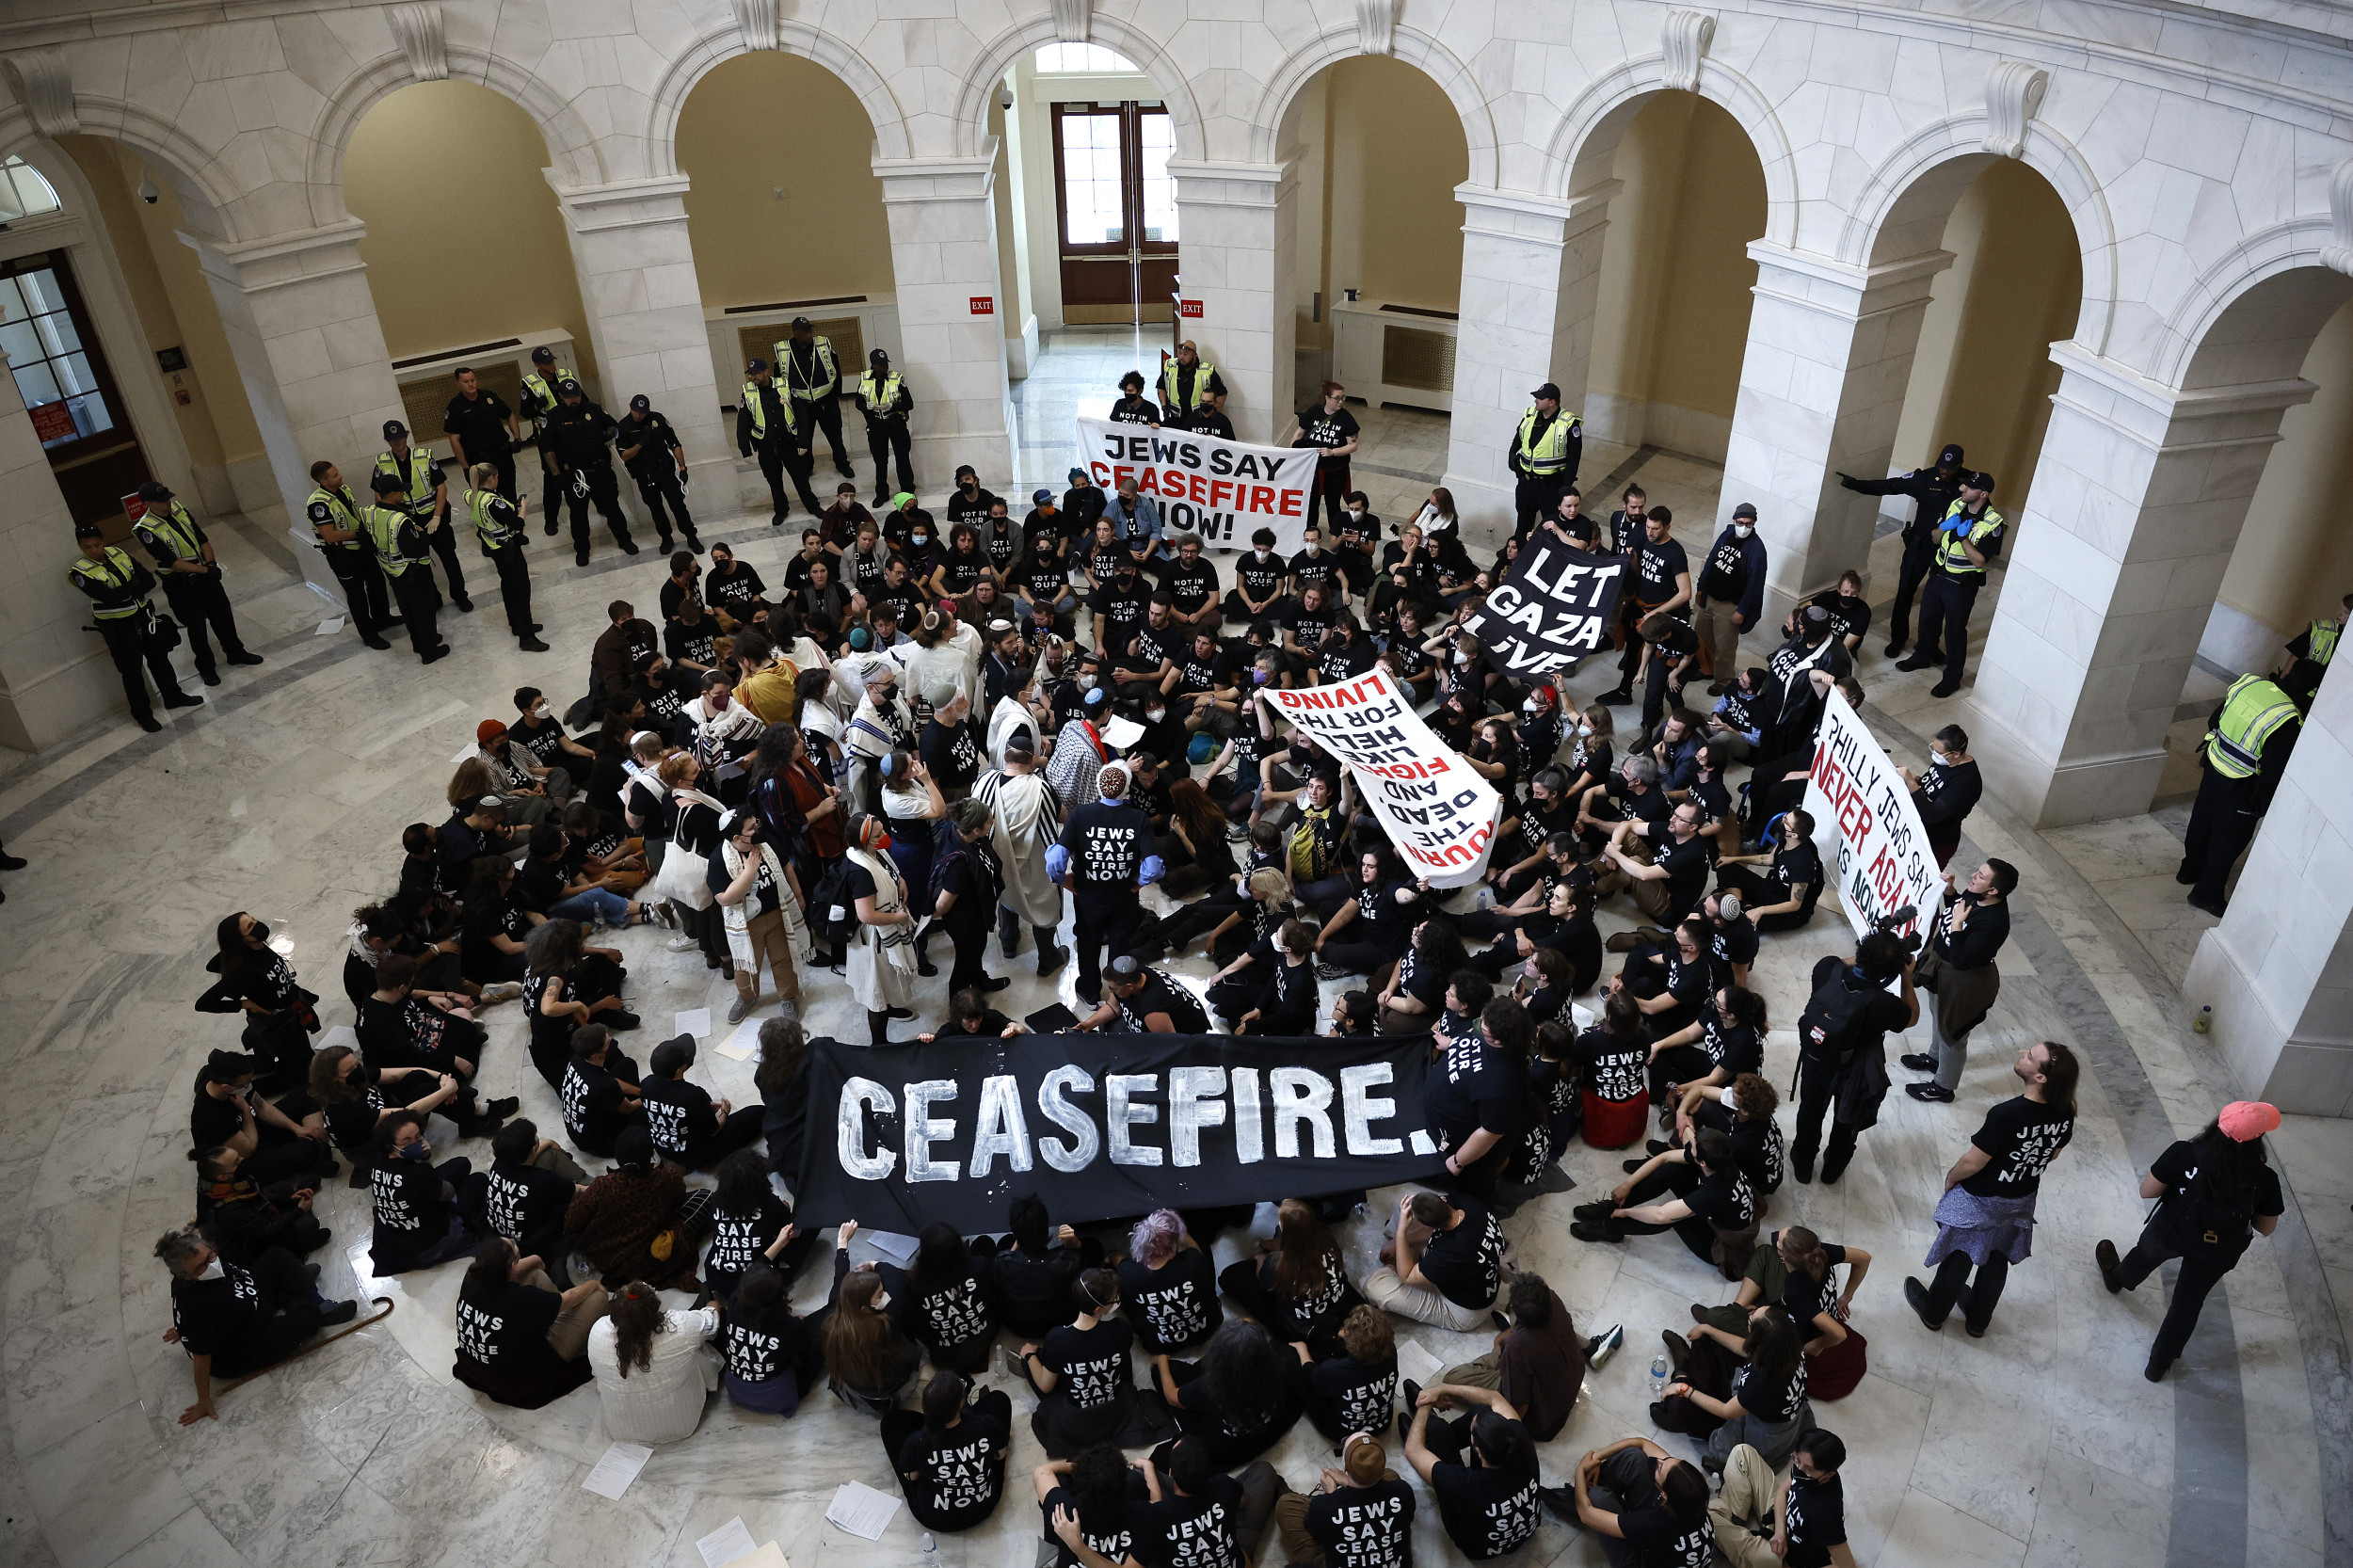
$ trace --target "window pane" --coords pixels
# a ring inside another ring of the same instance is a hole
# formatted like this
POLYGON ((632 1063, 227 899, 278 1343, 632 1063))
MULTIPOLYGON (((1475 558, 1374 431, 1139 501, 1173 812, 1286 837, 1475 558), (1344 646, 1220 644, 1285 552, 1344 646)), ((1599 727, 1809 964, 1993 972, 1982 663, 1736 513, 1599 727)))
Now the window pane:
POLYGON ((1136 72, 1138 67, 1110 48, 1085 43, 1057 43, 1042 47, 1035 53, 1036 70, 1043 74, 1063 74, 1087 72, 1136 72))
POLYGON ((19 275, 16 280, 23 291, 26 310, 34 314, 65 310, 66 302, 53 269, 45 268, 19 275))
POLYGON ((0 221, 11 221, 18 218, 59 210, 61 204, 54 190, 43 176, 18 156, 0 160, 0 221))
POLYGON ((114 422, 102 393, 93 392, 69 399, 68 406, 72 411, 78 434, 85 437, 112 429, 114 422))
POLYGON ((64 391, 70 394, 92 392, 98 388, 88 356, 76 352, 50 361, 64 391))
POLYGON ((32 323, 18 319, 0 326, 0 354, 5 354, 10 361, 20 365, 40 360, 43 354, 32 323))
POLYGON ((14 277, 0 278, 0 322, 13 323, 25 321, 29 313, 24 304, 14 277))
POLYGON ((1166 114, 1146 114, 1141 118, 1140 128, 1144 218, 1144 237, 1149 241, 1175 242, 1178 236, 1174 187, 1166 168, 1173 152, 1173 125, 1166 114))
POLYGON ((62 393, 46 362, 37 360, 11 366, 22 400, 30 408, 57 400, 62 393))
POLYGON ((40 336, 43 354, 53 355, 74 352, 83 346, 69 314, 64 312, 55 312, 35 318, 33 324, 40 336))
POLYGON ((1064 149, 1065 241, 1074 245, 1121 243, 1126 237, 1121 200, 1117 118, 1113 115, 1065 116, 1059 121, 1064 149))

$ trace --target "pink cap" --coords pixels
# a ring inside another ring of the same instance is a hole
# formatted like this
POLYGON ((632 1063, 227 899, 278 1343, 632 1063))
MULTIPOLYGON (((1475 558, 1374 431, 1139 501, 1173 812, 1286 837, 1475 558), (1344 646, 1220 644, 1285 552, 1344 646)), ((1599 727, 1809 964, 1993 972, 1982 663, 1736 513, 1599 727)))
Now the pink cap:
POLYGON ((2217 1119, 2221 1130, 2234 1141, 2243 1143, 2254 1140, 2277 1129, 2281 1124, 2281 1115, 2276 1107, 2265 1102, 2240 1101, 2225 1106, 2217 1119))

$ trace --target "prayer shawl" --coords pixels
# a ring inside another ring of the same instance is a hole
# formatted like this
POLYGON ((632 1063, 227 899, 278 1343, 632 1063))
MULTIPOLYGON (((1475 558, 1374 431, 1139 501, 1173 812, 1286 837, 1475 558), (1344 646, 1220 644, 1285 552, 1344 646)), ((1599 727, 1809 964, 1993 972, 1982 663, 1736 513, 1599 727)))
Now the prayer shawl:
POLYGON ((992 840, 1000 865, 1006 870, 1004 902, 1032 926, 1057 926, 1063 914, 1063 891, 1046 872, 1046 850, 1059 839, 1064 814, 1054 789, 1036 772, 1014 776, 1000 771, 984 775, 976 784, 973 797, 988 803, 994 814, 992 840))
MULTIPOLYGON (((845 968, 850 987, 867 1012, 879 1012, 911 1003, 916 959, 913 923, 880 926, 860 922, 856 937, 850 943, 845 968)), ((896 870, 887 856, 879 857, 862 848, 849 849, 848 857, 873 879, 873 910, 883 916, 904 912, 896 870)))

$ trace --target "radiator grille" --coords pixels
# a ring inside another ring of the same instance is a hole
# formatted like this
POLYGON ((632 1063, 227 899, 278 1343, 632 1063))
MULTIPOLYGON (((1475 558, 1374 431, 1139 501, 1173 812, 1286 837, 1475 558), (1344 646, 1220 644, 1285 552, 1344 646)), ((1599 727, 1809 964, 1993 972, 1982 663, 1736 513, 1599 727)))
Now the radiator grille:
POLYGON ((1452 334, 1393 325, 1384 325, 1382 381, 1390 386, 1450 393, 1454 377, 1456 341, 1452 334))

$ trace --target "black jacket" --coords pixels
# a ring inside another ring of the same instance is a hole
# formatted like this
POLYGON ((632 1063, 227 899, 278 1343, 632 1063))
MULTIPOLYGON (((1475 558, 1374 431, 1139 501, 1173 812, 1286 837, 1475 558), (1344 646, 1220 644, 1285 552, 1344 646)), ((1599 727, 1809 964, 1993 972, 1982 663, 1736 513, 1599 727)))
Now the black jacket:
POLYGON ((1949 480, 1931 466, 1881 480, 1865 480, 1840 474, 1841 486, 1855 492, 1876 496, 1902 494, 1914 498, 1917 504, 1913 519, 1901 530, 1906 546, 1916 546, 1929 538, 1960 493, 1965 470, 1957 469, 1949 480))
POLYGON ((599 404, 584 398, 579 405, 561 404, 546 418, 545 445, 568 469, 598 470, 610 468, 613 453, 611 444, 616 423, 599 404))

